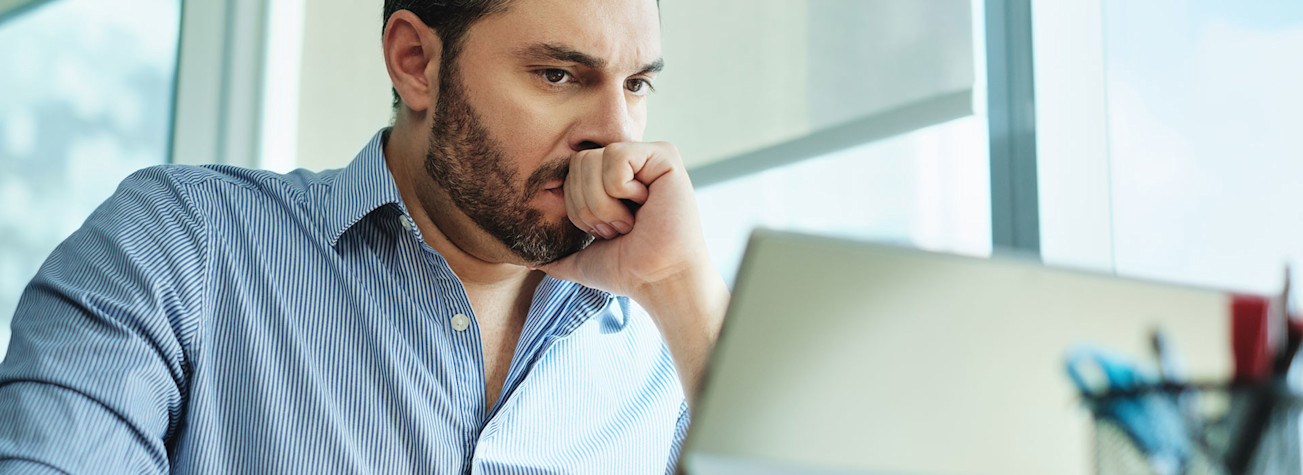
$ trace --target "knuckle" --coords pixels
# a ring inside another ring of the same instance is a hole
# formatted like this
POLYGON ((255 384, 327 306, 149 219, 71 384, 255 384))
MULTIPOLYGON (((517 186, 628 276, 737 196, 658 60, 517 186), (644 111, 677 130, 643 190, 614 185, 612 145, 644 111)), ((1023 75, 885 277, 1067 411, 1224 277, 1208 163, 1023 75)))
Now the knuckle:
POLYGON ((616 155, 622 154, 627 152, 630 144, 626 142, 618 142, 607 145, 604 149, 616 155))
POLYGON ((619 180, 623 170, 629 170, 629 162, 622 160, 607 160, 602 163, 602 169, 604 180, 619 180))
POLYGON ((602 175, 602 183, 607 193, 609 194, 621 191, 624 189, 625 178, 616 172, 616 170, 611 170, 602 175))
POLYGON ((572 165, 579 162, 592 159, 594 155, 598 155, 601 153, 596 151, 598 149, 587 149, 576 152, 572 157, 571 162, 572 165))

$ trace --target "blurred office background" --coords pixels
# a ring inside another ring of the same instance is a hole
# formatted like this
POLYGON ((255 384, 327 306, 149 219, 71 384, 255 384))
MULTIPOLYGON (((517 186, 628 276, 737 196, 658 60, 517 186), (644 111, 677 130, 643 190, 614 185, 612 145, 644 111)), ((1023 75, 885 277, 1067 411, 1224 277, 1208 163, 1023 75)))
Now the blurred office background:
MULTIPOLYGON (((715 264, 732 281, 750 228, 766 226, 897 242, 929 249, 978 255, 1006 252, 1055 264, 1203 286, 1266 292, 1278 284, 1281 264, 1303 258, 1303 167, 1303 61, 1303 4, 1289 0, 1073 0, 669 0, 662 2, 664 52, 668 67, 657 82, 646 139, 676 142, 690 165, 715 264)), ((224 163, 281 170, 339 168, 390 118, 388 78, 379 52, 381 0, 0 0, 0 350, 20 293, 47 254, 134 170, 159 163, 224 163)))

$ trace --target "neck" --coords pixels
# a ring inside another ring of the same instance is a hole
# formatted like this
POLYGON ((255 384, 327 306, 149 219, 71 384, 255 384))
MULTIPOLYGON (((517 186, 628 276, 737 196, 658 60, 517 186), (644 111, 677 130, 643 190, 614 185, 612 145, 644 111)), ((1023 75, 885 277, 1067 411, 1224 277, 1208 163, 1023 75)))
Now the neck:
MULTIPOLYGON (((502 291, 519 290, 525 285, 536 286, 543 276, 542 271, 531 271, 528 267, 510 262, 495 253, 458 244, 449 234, 473 237, 459 241, 470 243, 493 242, 493 238, 475 225, 453 205, 442 190, 430 194, 439 196, 424 196, 416 181, 427 173, 424 167, 425 136, 419 133, 419 124, 414 125, 408 121, 399 120, 391 131, 384 148, 386 162, 404 203, 414 223, 420 229, 426 243, 441 255, 468 290, 502 291), (446 233, 436 223, 463 223, 461 233, 452 228, 446 233)), ((437 188, 432 182, 428 187, 437 188)))

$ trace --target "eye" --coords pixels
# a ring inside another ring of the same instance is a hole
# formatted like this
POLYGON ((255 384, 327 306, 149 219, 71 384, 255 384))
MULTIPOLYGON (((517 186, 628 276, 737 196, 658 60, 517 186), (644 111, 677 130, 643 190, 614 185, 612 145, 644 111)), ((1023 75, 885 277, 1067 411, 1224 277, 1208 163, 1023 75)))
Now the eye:
POLYGON ((636 95, 645 95, 650 92, 654 92, 655 90, 650 81, 643 78, 633 78, 626 81, 626 89, 636 95))
POLYGON ((572 79, 570 72, 560 69, 544 69, 537 72, 543 79, 549 83, 558 85, 567 83, 567 79, 572 79))

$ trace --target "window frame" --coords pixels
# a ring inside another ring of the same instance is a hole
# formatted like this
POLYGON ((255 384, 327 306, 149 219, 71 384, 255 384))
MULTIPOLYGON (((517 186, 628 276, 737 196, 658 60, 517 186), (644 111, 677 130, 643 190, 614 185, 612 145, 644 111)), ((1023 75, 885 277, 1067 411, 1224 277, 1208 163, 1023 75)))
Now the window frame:
POLYGON ((265 50, 268 9, 267 0, 228 0, 182 1, 180 43, 178 54, 169 163, 190 165, 221 164, 258 168, 261 148, 265 50))

